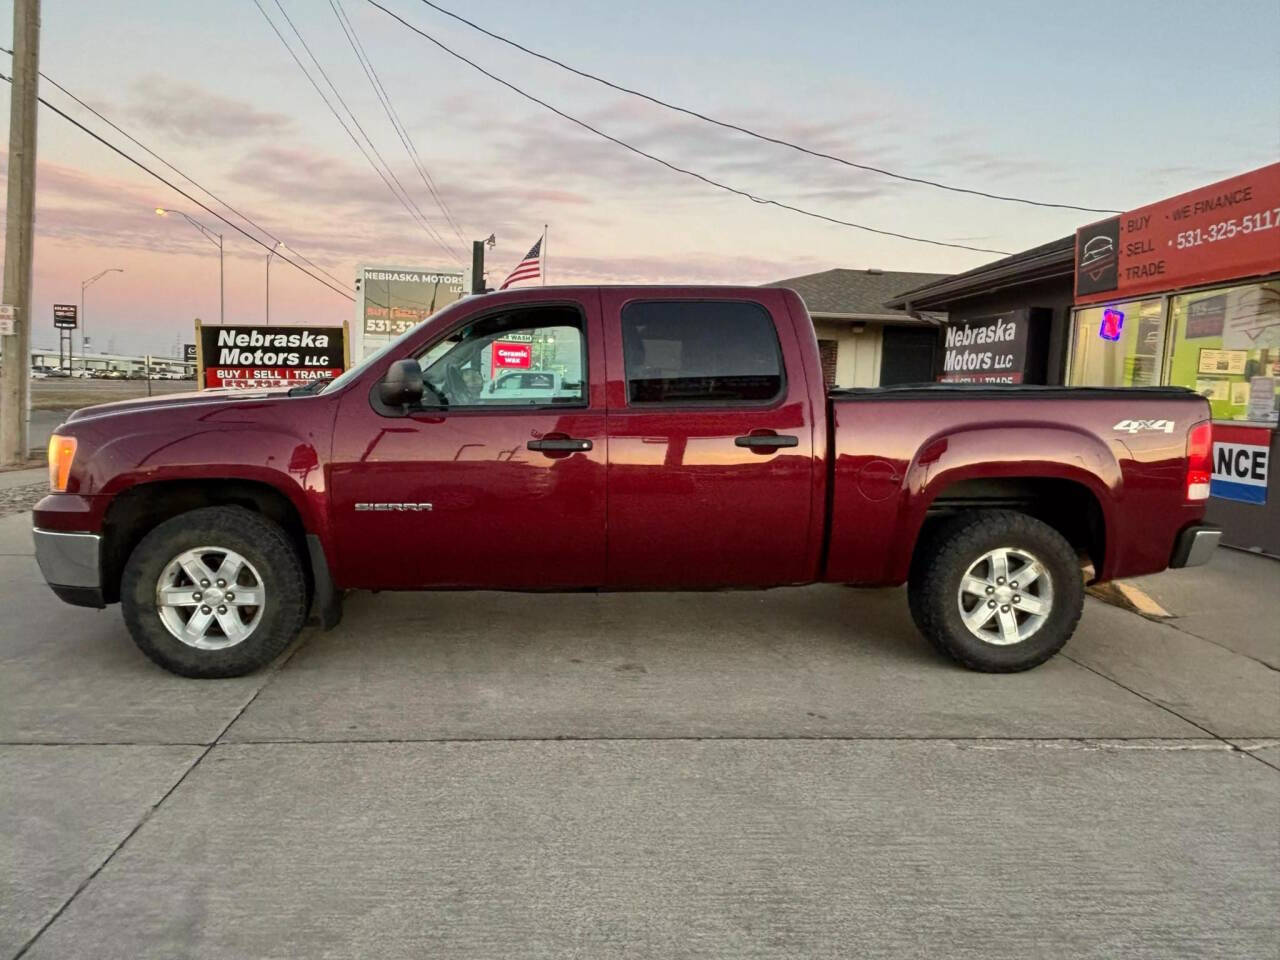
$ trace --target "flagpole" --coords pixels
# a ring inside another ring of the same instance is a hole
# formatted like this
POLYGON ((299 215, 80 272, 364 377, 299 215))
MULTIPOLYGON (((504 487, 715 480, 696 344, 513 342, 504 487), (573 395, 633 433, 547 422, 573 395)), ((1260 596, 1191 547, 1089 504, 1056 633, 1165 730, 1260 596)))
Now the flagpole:
POLYGON ((548 225, 544 223, 544 231, 542 247, 543 266, 542 273, 542 283, 546 286, 547 280, 547 245, 548 225))

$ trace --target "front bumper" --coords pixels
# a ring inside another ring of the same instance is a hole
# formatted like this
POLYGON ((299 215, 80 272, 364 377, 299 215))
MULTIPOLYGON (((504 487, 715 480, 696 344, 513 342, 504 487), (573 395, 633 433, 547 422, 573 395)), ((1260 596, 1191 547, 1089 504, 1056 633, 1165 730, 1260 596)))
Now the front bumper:
POLYGON ((1204 524, 1196 524, 1185 529, 1179 534, 1169 565, 1172 569, 1206 564, 1220 542, 1222 530, 1216 527, 1204 524))
POLYGON ((101 539, 97 534, 53 531, 35 527, 33 531, 36 560, 44 577, 57 596, 66 602, 80 606, 105 607, 101 582, 100 551, 101 539))

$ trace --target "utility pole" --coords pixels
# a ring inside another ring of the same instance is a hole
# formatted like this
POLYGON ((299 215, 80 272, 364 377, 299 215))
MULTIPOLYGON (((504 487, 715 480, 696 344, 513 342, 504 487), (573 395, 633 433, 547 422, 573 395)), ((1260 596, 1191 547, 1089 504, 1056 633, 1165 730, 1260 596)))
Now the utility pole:
POLYGON ((485 268, 485 248, 493 249, 496 245, 496 235, 492 233, 484 240, 472 242, 472 288, 470 292, 474 295, 484 293, 486 288, 484 272, 485 268))
POLYGON ((485 288, 484 270, 485 252, 485 241, 473 241, 472 248, 472 288, 470 292, 474 295, 483 293, 485 288))
POLYGON ((14 0, 13 29, 13 79, 11 92, 6 237, 3 289, 3 302, 16 307, 15 334, 3 337, 3 363, 0 367, 0 464, 16 465, 26 461, 32 316, 32 279, 38 73, 40 11, 39 0, 14 0))
POLYGON ((266 274, 265 325, 270 325, 270 289, 269 285, 270 275, 270 269, 272 258, 279 255, 278 252, 286 246, 283 241, 280 241, 269 251, 266 264, 266 274))

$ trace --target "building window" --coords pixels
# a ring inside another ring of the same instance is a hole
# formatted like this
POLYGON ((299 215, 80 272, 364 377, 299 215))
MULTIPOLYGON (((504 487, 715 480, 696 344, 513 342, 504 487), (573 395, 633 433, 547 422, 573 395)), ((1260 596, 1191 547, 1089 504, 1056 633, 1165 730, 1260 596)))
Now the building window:
POLYGON ((1265 282, 1199 291, 1172 297, 1170 307, 1171 348, 1168 383, 1191 388, 1209 400, 1214 419, 1275 422, 1280 388, 1280 279, 1265 282))
POLYGON ((825 387, 829 389, 836 385, 838 346, 838 341, 819 338, 818 343, 822 373, 825 387))
POLYGON ((1078 309, 1074 315, 1074 337, 1069 382, 1073 386, 1133 387, 1159 385, 1165 342, 1164 299, 1157 297, 1118 304, 1078 309))

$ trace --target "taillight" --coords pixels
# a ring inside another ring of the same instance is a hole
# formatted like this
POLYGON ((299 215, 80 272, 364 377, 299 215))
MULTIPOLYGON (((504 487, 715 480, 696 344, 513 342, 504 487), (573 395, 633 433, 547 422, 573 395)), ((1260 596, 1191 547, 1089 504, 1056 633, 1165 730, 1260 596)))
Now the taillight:
POLYGON ((58 493, 66 491, 72 462, 77 448, 77 438, 53 434, 50 439, 48 450, 48 462, 50 486, 52 492, 58 493))
POLYGON ((1188 433, 1186 450, 1187 454, 1186 501, 1200 501, 1209 498, 1212 469, 1212 424, 1206 421, 1194 425, 1188 433))

